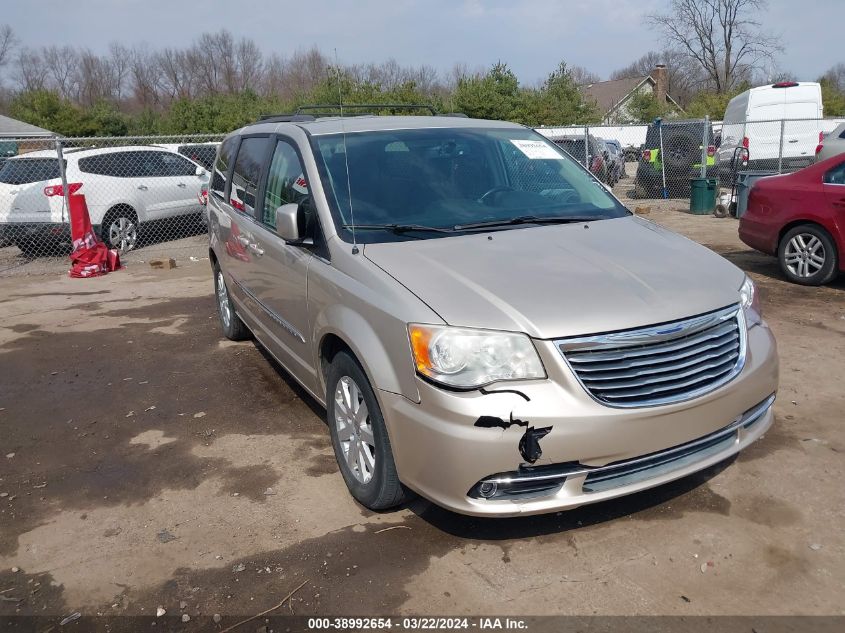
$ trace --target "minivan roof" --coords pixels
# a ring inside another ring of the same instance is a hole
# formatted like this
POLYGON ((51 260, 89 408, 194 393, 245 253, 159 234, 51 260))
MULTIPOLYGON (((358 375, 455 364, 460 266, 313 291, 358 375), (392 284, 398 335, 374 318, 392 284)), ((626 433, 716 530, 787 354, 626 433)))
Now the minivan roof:
POLYGON ((366 116, 320 118, 313 121, 305 121, 274 123, 257 122, 243 128, 238 132, 265 132, 269 133, 283 131, 286 127, 293 126, 306 130, 313 135, 323 135, 372 131, 381 131, 405 129, 452 128, 523 128, 519 124, 501 121, 469 118, 454 116, 370 116, 366 116))

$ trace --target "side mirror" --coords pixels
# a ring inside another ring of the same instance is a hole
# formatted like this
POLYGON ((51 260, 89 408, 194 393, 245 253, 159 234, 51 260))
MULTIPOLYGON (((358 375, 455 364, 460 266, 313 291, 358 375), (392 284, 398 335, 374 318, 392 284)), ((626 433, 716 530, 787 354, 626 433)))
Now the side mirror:
POLYGON ((290 203, 281 206, 276 209, 275 216, 275 225, 276 231, 285 241, 290 242, 299 240, 298 220, 299 210, 299 205, 294 203, 290 203))
POLYGON ((201 166, 197 166, 195 171, 195 175, 199 177, 203 176, 206 174, 206 170, 202 167, 201 166))

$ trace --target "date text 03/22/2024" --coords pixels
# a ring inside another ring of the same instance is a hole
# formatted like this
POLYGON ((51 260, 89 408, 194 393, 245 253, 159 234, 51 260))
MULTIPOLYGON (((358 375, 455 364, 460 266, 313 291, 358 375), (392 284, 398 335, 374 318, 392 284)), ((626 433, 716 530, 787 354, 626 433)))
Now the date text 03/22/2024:
POLYGON ((468 630, 472 629, 485 630, 528 630, 527 622, 519 618, 503 617, 454 618, 448 617, 417 617, 387 618, 382 617, 370 618, 309 618, 307 625, 309 630, 378 630, 394 628, 408 630, 468 630))

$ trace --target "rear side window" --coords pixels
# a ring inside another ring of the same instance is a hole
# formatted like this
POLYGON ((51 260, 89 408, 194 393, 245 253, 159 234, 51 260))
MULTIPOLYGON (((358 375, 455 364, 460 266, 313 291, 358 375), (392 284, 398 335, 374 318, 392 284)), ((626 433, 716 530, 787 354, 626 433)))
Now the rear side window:
POLYGON ((155 172, 153 175, 166 177, 171 176, 193 176, 196 172, 196 165, 183 157, 175 153, 161 152, 154 152, 154 164, 155 172))
POLYGON ((227 175, 238 141, 238 137, 231 137, 223 142, 213 168, 213 173, 209 190, 211 194, 221 200, 225 199, 224 195, 227 175))
POLYGON ((19 159, 7 160, 0 168, 0 183, 11 184, 26 184, 53 179, 60 177, 59 159, 43 158, 34 158, 32 159, 19 159))
POLYGON ((231 206, 249 215, 253 215, 255 206, 259 180, 264 159, 266 155, 269 142, 269 137, 248 137, 241 141, 234 167, 229 195, 231 206))
POLYGON ((178 148, 178 152, 184 156, 203 166, 207 170, 211 171, 216 155, 217 149, 217 145, 183 145, 178 148))
POLYGON ((144 160, 145 152, 129 151, 125 152, 112 152, 80 158, 78 164, 80 171, 91 174, 113 177, 126 178, 139 177, 145 175, 144 160))

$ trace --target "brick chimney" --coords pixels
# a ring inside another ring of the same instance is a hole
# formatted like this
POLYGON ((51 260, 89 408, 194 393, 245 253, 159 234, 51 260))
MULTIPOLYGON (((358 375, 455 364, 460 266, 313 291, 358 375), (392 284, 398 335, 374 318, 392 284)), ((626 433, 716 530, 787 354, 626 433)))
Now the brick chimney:
POLYGON ((655 82, 654 95, 658 103, 663 104, 666 102, 667 95, 668 77, 667 69, 665 64, 657 64, 652 73, 652 77, 655 82))

